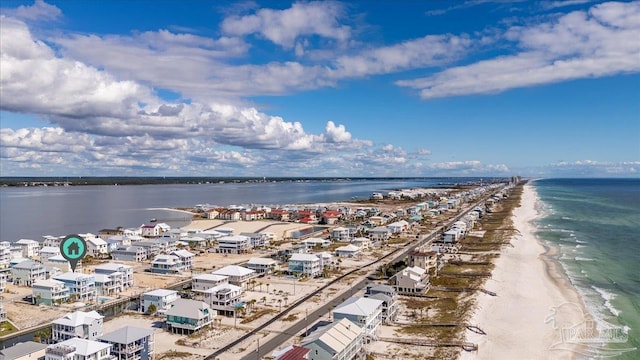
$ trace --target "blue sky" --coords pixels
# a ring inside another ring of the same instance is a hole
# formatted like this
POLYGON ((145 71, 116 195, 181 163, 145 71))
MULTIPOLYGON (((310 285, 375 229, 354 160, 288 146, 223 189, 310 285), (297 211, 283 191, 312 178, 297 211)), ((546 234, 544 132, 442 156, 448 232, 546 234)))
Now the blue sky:
POLYGON ((343 2, 73 1, 8 1, 2 1, 0 36, 0 172, 2 176, 97 175, 172 176, 436 176, 639 177, 640 164, 640 2, 567 1, 375 1, 343 2))

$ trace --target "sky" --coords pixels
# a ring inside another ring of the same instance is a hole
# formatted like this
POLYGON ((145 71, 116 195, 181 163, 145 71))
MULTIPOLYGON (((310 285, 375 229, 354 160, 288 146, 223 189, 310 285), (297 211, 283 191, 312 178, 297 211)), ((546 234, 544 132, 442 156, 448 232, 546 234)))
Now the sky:
POLYGON ((1 1, 0 8, 0 176, 291 176, 364 177, 415 176, 640 177, 640 1, 615 2, 580 0, 550 1, 299 1, 79 1, 1 1))

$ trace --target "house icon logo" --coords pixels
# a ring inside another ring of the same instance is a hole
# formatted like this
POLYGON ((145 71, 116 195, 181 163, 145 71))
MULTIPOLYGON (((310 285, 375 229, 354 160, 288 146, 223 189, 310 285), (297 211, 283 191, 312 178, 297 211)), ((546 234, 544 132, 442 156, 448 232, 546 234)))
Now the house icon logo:
POLYGON ((60 251, 62 256, 69 261, 74 261, 76 262, 86 255, 87 249, 86 241, 82 237, 78 235, 69 235, 61 242, 60 247, 60 251))

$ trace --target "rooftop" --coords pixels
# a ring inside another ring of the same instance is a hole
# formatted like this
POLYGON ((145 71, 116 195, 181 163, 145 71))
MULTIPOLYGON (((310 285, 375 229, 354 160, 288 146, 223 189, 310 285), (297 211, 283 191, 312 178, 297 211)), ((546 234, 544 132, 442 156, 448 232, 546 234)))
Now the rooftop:
POLYGON ((378 307, 382 306, 382 301, 376 299, 357 297, 351 297, 336 307, 333 311, 333 313, 346 314, 361 316, 368 316, 374 313, 378 307))
POLYGON ((132 326, 125 326, 114 331, 106 334, 100 337, 99 336, 99 340, 111 343, 125 344, 129 344, 146 337, 153 335, 154 331, 150 329, 146 329, 132 326))

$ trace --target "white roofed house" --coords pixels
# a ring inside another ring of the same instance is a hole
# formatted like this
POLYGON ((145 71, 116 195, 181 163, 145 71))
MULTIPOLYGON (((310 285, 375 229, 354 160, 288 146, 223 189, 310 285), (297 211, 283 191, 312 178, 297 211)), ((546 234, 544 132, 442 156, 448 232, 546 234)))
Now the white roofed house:
POLYGON ((376 227, 368 230, 368 234, 369 238, 373 241, 386 241, 390 239, 392 233, 390 229, 386 227, 376 227))
POLYGON ((239 236, 245 236, 249 238, 249 240, 251 247, 256 248, 262 248, 269 245, 269 238, 267 234, 259 233, 253 233, 243 232, 239 234, 241 235, 239 236))
POLYGON ((321 247, 327 247, 331 245, 331 241, 326 239, 312 237, 301 241, 300 244, 302 244, 308 247, 308 248, 321 247))
POLYGON ((157 255, 151 263, 150 271, 153 273, 166 274, 176 274, 180 272, 183 268, 183 264, 179 257, 172 255, 167 255, 161 254, 157 255))
POLYGON ((192 291, 203 292, 206 290, 219 285, 228 283, 228 276, 209 274, 203 273, 205 274, 200 274, 192 276, 192 291))
POLYGON ((148 254, 147 250, 143 247, 137 246, 123 246, 116 249, 117 250, 112 250, 111 255, 113 260, 121 261, 138 262, 142 262, 148 258, 148 254))
POLYGON ((383 301, 382 315, 382 319, 383 323, 386 323, 394 321, 397 315, 399 305, 397 300, 398 296, 395 290, 392 286, 380 284, 371 284, 366 287, 365 297, 379 300, 383 301))
POLYGON ((218 239, 218 245, 216 249, 217 253, 230 254, 241 254, 248 253, 251 249, 251 242, 249 237, 238 235, 232 235, 230 236, 223 236, 218 239))
POLYGON ((112 345, 111 353, 118 360, 150 360, 154 358, 155 352, 155 340, 154 331, 150 329, 146 329, 132 326, 125 326, 109 333, 103 335, 98 338, 99 341, 112 345))
POLYGON ((297 253, 290 256, 288 270, 292 273, 296 275, 303 275, 312 278, 320 276, 322 273, 321 259, 317 256, 312 254, 301 254, 297 253))
POLYGON ((22 250, 22 255, 24 258, 39 259, 39 253, 40 245, 37 241, 29 239, 20 239, 15 244, 19 246, 22 250))
POLYGON ((415 267, 408 267, 395 274, 392 278, 395 283, 394 286, 398 294, 411 294, 424 293, 428 291, 430 286, 429 276, 425 269, 414 266, 415 267))
POLYGON ((68 313, 62 317, 52 321, 52 339, 56 342, 78 337, 79 338, 91 340, 95 340, 103 334, 103 321, 104 317, 95 311, 86 312, 82 311, 76 311, 72 313, 68 313))
POLYGON ((361 254, 361 250, 359 247, 352 244, 348 244, 350 245, 343 246, 336 249, 336 256, 341 257, 347 257, 351 258, 359 256, 361 254))
POLYGON ((66 273, 54 276, 54 279, 63 282, 70 291, 70 297, 80 301, 92 301, 96 298, 95 278, 93 275, 89 275, 78 273, 68 272, 66 273))
POLYGON ((111 344, 96 341, 77 338, 72 338, 62 342, 48 346, 45 350, 45 360, 113 360, 117 359, 111 354, 111 344))
POLYGON ((228 316, 233 316, 235 311, 235 305, 240 302, 243 291, 241 287, 232 284, 224 283, 204 291, 204 300, 210 307, 218 312, 218 314, 228 316))
POLYGON ((44 268, 42 264, 36 261, 30 260, 26 260, 16 264, 11 267, 11 272, 13 280, 13 284, 20 286, 30 286, 38 280, 44 280, 46 277, 46 273, 44 268))
POLYGON ((378 328, 382 322, 382 315, 383 301, 375 299, 358 297, 351 297, 335 308, 332 313, 334 321, 338 321, 342 319, 347 319, 363 329, 366 335, 375 339, 378 328))
POLYGON ((46 246, 41 248, 39 253, 40 261, 41 263, 46 264, 48 259, 51 257, 61 255, 60 248, 58 247, 46 246))
POLYGON ((214 271, 213 270, 212 274, 217 275, 227 276, 229 283, 240 287, 246 289, 249 281, 257 276, 257 273, 253 270, 241 266, 235 265, 229 265, 214 271))
POLYGON ((351 238, 350 231, 348 228, 344 227, 337 227, 331 230, 331 238, 334 240, 344 242, 349 242, 351 238))
POLYGON ((402 232, 407 231, 409 227, 409 223, 408 222, 404 220, 400 220, 387 225, 386 227, 390 229, 393 234, 401 233, 402 232))
POLYGON ((307 354, 309 360, 343 360, 362 359, 365 355, 363 350, 364 342, 364 333, 363 329, 349 320, 345 318, 331 324, 319 328, 303 339, 300 344, 302 347, 310 350, 307 354))
POLYGON ((179 258, 182 264, 182 271, 187 270, 189 270, 193 268, 193 260, 195 256, 196 255, 186 250, 177 250, 172 252, 171 251, 171 255, 176 256, 179 258))
POLYGON ((42 247, 54 247, 59 248, 60 244, 65 237, 66 236, 57 236, 45 235, 44 237, 43 235, 43 240, 42 247))
POLYGON ((141 299, 141 312, 145 313, 148 312, 151 305, 154 305, 156 311, 163 312, 169 308, 179 297, 177 291, 173 290, 161 289, 157 289, 152 291, 142 294, 141 299))
POLYGON ((52 279, 47 279, 45 280, 37 280, 32 286, 32 303, 36 305, 44 304, 47 305, 54 305, 59 304, 65 301, 69 298, 70 290, 66 288, 63 282, 52 279))
POLYGON ((186 299, 177 299, 166 312, 166 325, 168 330, 175 333, 184 334, 190 334, 198 331, 204 327, 212 323, 214 318, 216 315, 216 311, 211 309, 207 304, 201 301, 186 299))
POLYGON ((255 271, 256 273, 261 275, 270 273, 273 271, 278 269, 278 263, 276 260, 269 258, 252 257, 245 265, 248 268, 255 271))
MULTIPOLYGON (((48 345, 32 341, 25 341, 23 342, 19 342, 15 344, 10 346, 4 347, 0 350, 0 360, 45 360, 45 350, 48 345)), ((1 309, 1 303, 0 305, 0 311, 1 309)))
POLYGON ((371 241, 369 238, 363 237, 358 237, 351 240, 351 244, 356 246, 363 250, 365 249, 369 249, 371 245, 371 241))
POLYGON ((12 244, 7 241, 4 241, 0 242, 0 269, 3 269, 8 268, 11 260, 11 245, 12 244))
POLYGON ((115 295, 119 292, 117 284, 113 274, 109 275, 103 274, 94 274, 96 294, 106 296, 111 296, 115 295))
POLYGON ((95 274, 109 275, 115 281, 116 287, 116 293, 121 292, 128 288, 132 287, 134 284, 133 267, 127 265, 114 263, 105 263, 107 264, 102 264, 95 267, 95 274))
MULTIPOLYGON (((68 272, 72 270, 71 265, 68 260, 61 255, 55 255, 57 256, 52 256, 48 258, 46 262, 42 263, 46 266, 49 266, 57 268, 62 272, 68 272)), ((76 272, 82 272, 83 268, 82 260, 78 260, 76 267, 76 272)))
POLYGON ((95 258, 102 258, 107 257, 109 252, 108 249, 108 245, 106 241, 98 237, 86 237, 87 251, 87 255, 91 256, 95 258))

